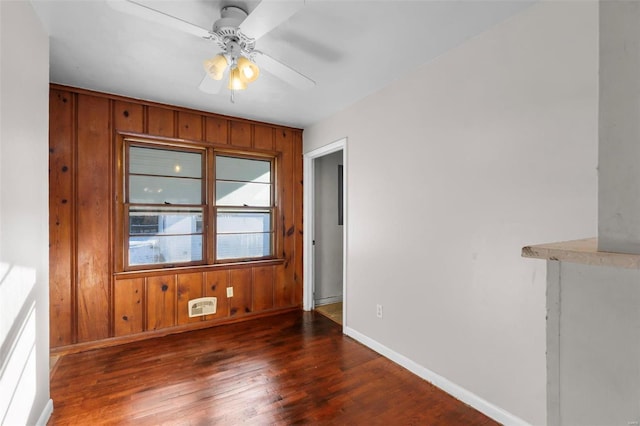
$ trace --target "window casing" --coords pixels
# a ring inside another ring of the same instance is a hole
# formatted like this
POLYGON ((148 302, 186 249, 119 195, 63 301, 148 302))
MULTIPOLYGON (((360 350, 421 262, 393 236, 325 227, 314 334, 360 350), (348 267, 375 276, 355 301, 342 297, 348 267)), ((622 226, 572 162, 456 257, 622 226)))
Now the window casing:
POLYGON ((249 154, 182 143, 178 145, 144 139, 124 138, 123 195, 123 271, 270 259, 275 257, 275 155, 249 154))

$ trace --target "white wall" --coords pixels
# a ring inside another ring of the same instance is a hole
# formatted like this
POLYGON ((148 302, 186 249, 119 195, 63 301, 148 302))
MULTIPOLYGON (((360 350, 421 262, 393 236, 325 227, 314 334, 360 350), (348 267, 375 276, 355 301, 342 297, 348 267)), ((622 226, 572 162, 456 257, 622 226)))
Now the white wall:
POLYGON ((556 396, 550 400, 548 425, 584 426, 613 425, 631 425, 640 422, 640 312, 640 274, 640 270, 588 265, 552 261, 548 262, 549 294, 549 305, 555 307, 549 311, 550 322, 548 351, 549 357, 549 394, 556 396))
POLYGON ((638 192, 638 182, 640 182, 640 166, 637 160, 640 155, 640 126, 637 121, 640 110, 640 51, 637 47, 640 40, 640 1, 603 1, 600 5, 600 48, 599 135, 599 206, 598 247, 600 251, 634 253, 640 253, 640 196, 638 192))
POLYGON ((314 212, 315 241, 314 250, 314 268, 315 272, 314 283, 314 298, 317 305, 342 301, 343 283, 343 270, 342 266, 343 254, 343 226, 338 224, 338 165, 342 165, 343 151, 338 151, 316 159, 314 165, 315 171, 314 212))
POLYGON ((0 1, 0 263, 0 424, 11 425, 45 423, 53 407, 49 397, 48 221, 48 145, 49 47, 48 38, 30 3, 25 1, 0 1))
POLYGON ((347 330, 379 344, 470 392, 475 405, 493 414, 505 410, 501 419, 510 423, 521 419, 534 424, 546 423, 545 318, 545 264, 520 258, 522 245, 594 236, 596 232, 597 96, 598 74, 598 17, 597 2, 541 2, 453 50, 392 85, 336 115, 304 130, 304 152, 348 136, 348 163, 347 302, 347 330), (384 304, 384 319, 376 319, 376 303, 384 304))
POLYGON ((599 135, 599 207, 598 247, 600 251, 635 253, 640 253, 640 196, 638 192, 638 182, 640 182, 640 166, 637 160, 640 155, 640 126, 637 121, 640 110, 640 51, 637 47, 640 40, 640 1, 603 1, 600 5, 600 48, 599 135))

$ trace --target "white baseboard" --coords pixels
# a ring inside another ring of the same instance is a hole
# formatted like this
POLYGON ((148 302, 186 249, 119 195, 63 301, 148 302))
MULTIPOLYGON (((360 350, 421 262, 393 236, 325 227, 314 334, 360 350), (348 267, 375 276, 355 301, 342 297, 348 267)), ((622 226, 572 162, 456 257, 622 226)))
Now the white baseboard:
POLYGON ((343 301, 343 295, 339 295, 337 296, 328 297, 320 299, 314 301, 314 305, 317 306, 321 306, 329 304, 341 302, 343 301))
POLYGON ((419 364, 372 339, 348 327, 344 327, 342 332, 394 362, 405 368, 425 380, 461 401, 481 412, 494 420, 504 425, 523 426, 529 426, 527 422, 478 396, 419 364))
POLYGON ((36 425, 39 426, 46 426, 47 423, 50 417, 53 412, 53 403, 52 399, 49 399, 42 412, 37 421, 36 425))

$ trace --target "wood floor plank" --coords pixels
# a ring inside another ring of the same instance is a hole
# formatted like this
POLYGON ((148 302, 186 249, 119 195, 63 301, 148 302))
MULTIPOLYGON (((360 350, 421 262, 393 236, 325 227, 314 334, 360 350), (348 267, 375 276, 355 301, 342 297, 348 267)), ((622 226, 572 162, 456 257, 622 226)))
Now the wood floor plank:
POLYGON ((107 424, 163 425, 307 424, 427 425, 496 425, 492 420, 443 392, 401 367, 342 334, 341 326, 314 312, 292 312, 280 315, 64 356, 59 360, 51 381, 51 395, 55 408, 48 425, 107 424))

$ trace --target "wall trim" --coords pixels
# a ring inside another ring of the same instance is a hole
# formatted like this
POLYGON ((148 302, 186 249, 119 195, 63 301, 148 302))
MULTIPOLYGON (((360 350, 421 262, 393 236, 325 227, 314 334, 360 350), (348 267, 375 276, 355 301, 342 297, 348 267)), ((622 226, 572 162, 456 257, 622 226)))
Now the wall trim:
POLYGON ((530 424, 516 416, 487 401, 475 394, 432 371, 420 365, 414 361, 396 352, 380 343, 353 329, 345 326, 343 329, 344 334, 354 339, 425 380, 461 401, 481 412, 487 416, 500 423, 505 425, 522 426, 529 426, 530 424))
POLYGON ((320 306, 335 303, 342 302, 343 300, 343 296, 341 295, 337 295, 339 296, 333 296, 314 300, 314 306, 320 306))
POLYGON ((53 412, 54 407, 53 406, 53 400, 49 399, 46 404, 43 410, 36 423, 37 426, 46 426, 47 423, 50 417, 53 412))

